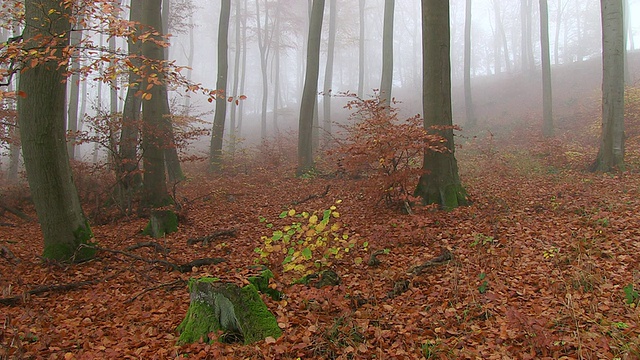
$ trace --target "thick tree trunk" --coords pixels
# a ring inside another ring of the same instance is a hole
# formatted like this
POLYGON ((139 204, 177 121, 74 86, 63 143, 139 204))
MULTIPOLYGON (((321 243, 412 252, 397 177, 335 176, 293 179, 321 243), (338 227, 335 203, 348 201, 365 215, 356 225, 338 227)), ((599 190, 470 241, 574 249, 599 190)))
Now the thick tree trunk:
POLYGON ((591 168, 592 171, 608 172, 615 170, 624 170, 625 141, 624 128, 624 39, 622 0, 601 0, 601 7, 603 46, 602 128, 600 148, 596 159, 591 168))
POLYGON ((25 4, 25 18, 26 24, 24 32, 25 52, 32 48, 37 51, 42 41, 47 41, 50 48, 56 50, 53 54, 56 58, 22 71, 19 83, 19 90, 25 93, 26 97, 18 99, 19 120, 23 153, 31 193, 44 238, 43 258, 65 261, 78 261, 87 259, 93 256, 94 250, 81 246, 88 243, 93 235, 81 208, 79 197, 73 181, 66 145, 65 128, 65 105, 66 87, 63 68, 58 65, 59 61, 67 60, 68 55, 64 49, 69 43, 69 37, 71 9, 64 7, 56 0, 27 0, 25 4), (42 7, 50 10, 43 16, 42 7))
POLYGON ((543 94, 543 137, 552 137, 554 133, 553 115, 552 108, 552 90, 551 75, 550 54, 548 22, 548 5, 547 0, 540 0, 540 21, 541 43, 541 50, 543 94))
POLYGON ((425 151, 423 167, 424 173, 420 179, 414 195, 422 197, 426 204, 438 204, 445 209, 451 209, 467 203, 465 191, 460 182, 455 152, 452 124, 451 93, 450 47, 449 2, 440 0, 422 0, 423 59, 423 98, 424 126, 427 131, 439 134, 445 139, 448 151, 444 152, 425 151), (434 130, 434 126, 439 127, 450 127, 445 129, 439 128, 434 130))
POLYGON ((474 127, 477 125, 477 120, 475 116, 472 98, 471 85, 471 41, 472 13, 471 4, 471 0, 466 0, 465 13, 465 29, 464 52, 464 91, 465 99, 466 121, 467 126, 474 127))
MULTIPOLYGON (((142 143, 144 170, 144 189, 143 206, 150 207, 164 206, 171 201, 168 194, 166 184, 164 148, 167 144, 170 124, 167 118, 169 114, 165 77, 161 70, 155 72, 151 70, 147 76, 152 75, 158 79, 144 95, 142 103, 143 111, 143 139, 142 143)), ((156 30, 158 34, 163 34, 162 26, 161 7, 162 0, 143 0, 142 23, 156 30)), ((158 63, 164 61, 164 49, 154 41, 145 41, 142 45, 142 54, 150 61, 158 63)), ((154 36, 156 41, 161 41, 160 35, 154 36)), ((143 89, 147 89, 147 84, 143 84, 143 89)))
POLYGON ((392 94, 393 72, 393 37, 395 0, 385 0, 384 18, 383 27, 383 39, 382 62, 382 74, 380 90, 381 105, 387 108, 388 113, 390 110, 392 94))
MULTIPOLYGON (((67 144, 68 155, 70 159, 75 159, 75 145, 76 137, 75 135, 78 130, 78 115, 79 105, 80 75, 78 72, 80 65, 80 58, 71 59, 71 72, 72 74, 68 83, 69 91, 69 98, 67 118, 67 127, 66 129, 70 135, 67 144)), ((82 38, 82 29, 76 29, 70 33, 70 45, 75 46, 81 42, 82 38)))
POLYGON ((222 162, 222 153, 224 129, 226 113, 227 95, 228 57, 228 40, 231 0, 221 0, 221 9, 218 34, 218 72, 216 86, 216 90, 220 92, 216 99, 216 108, 213 125, 210 152, 210 167, 211 171, 217 172, 221 170, 222 162))
POLYGON ((319 65, 319 59, 322 25, 325 0, 314 0, 313 3, 308 36, 307 61, 304 90, 303 91, 299 120, 298 161, 297 174, 301 175, 309 171, 314 167, 313 156, 312 131, 313 125, 314 109, 317 105, 317 96, 319 65))
POLYGON ((329 25, 328 40, 327 55, 323 91, 323 127, 322 142, 324 147, 327 147, 330 140, 332 131, 331 116, 331 99, 332 93, 333 71, 335 47, 336 31, 337 11, 336 0, 329 0, 329 25))

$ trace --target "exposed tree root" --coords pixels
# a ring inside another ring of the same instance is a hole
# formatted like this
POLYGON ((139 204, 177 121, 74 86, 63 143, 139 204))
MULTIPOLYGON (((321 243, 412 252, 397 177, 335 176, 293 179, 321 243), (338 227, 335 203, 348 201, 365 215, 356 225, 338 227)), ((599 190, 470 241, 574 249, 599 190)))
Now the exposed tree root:
POLYGON ((213 240, 223 237, 235 237, 237 230, 234 228, 230 229, 217 231, 209 235, 201 237, 188 239, 187 242, 188 245, 192 245, 197 243, 201 243, 206 246, 213 240))
POLYGON ((313 199, 325 197, 328 193, 330 188, 330 185, 327 185, 323 193, 317 194, 313 194, 299 201, 295 201, 290 204, 292 205, 298 205, 311 200, 313 199))

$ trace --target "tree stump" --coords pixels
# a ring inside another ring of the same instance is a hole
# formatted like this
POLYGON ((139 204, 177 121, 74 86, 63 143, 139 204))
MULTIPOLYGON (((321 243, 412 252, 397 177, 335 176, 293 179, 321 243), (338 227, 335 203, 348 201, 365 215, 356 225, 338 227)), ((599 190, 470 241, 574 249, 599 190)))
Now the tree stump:
POLYGON ((218 339, 224 342, 241 342, 245 344, 251 344, 269 337, 278 338, 282 333, 275 317, 268 309, 262 300, 255 286, 250 284, 241 288, 235 284, 219 282, 214 278, 204 278, 190 281, 189 287, 191 302, 185 318, 176 330, 180 333, 179 343, 192 343, 202 339, 206 342, 211 342, 210 333, 223 332, 218 339))
POLYGON ((164 236, 167 234, 175 232, 178 230, 178 219, 176 213, 170 210, 152 210, 148 224, 143 231, 143 234, 152 236, 154 238, 159 238, 164 236))

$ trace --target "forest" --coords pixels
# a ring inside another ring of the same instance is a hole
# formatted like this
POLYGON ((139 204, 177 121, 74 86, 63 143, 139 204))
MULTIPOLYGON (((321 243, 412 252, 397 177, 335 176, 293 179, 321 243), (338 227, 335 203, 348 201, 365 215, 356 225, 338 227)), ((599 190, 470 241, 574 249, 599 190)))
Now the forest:
POLYGON ((154 359, 640 359, 640 49, 640 0, 215 0, 0 0, 0 359, 62 359, 129 358, 154 359))

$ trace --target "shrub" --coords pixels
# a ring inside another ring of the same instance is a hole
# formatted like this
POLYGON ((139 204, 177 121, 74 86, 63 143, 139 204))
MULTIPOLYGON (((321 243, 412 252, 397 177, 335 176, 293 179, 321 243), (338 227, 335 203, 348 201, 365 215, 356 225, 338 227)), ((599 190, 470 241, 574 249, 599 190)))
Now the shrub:
POLYGON ((444 138, 425 130, 419 114, 404 120, 398 120, 398 108, 383 106, 379 94, 375 94, 373 98, 365 100, 352 95, 353 99, 347 103, 346 108, 354 111, 350 118, 351 124, 342 126, 345 132, 345 137, 338 148, 329 154, 343 154, 338 161, 342 171, 349 175, 366 177, 378 196, 379 200, 384 200, 387 205, 396 205, 411 202, 413 190, 422 171, 422 158, 425 151, 447 151, 444 138))

